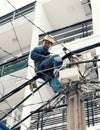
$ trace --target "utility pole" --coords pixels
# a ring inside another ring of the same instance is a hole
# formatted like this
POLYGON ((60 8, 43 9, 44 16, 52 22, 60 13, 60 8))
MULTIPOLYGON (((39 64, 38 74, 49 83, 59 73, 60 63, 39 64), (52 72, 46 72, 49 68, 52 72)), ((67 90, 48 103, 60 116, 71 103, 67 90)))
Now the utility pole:
POLYGON ((69 91, 68 96, 68 100, 67 115, 67 130, 86 130, 86 123, 85 119, 86 121, 85 113, 84 98, 83 93, 82 95, 82 91, 79 87, 78 89, 78 86, 73 86, 71 90, 69 91))

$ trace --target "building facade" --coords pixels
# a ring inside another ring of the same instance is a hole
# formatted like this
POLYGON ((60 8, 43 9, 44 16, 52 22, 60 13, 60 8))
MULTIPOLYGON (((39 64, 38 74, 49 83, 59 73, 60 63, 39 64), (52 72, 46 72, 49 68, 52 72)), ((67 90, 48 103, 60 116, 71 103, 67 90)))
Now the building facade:
MULTIPOLYGON (((1 31, 0 36, 1 42, 1 54, 0 61, 1 59, 0 72, 0 89, 1 93, 0 106, 0 113, 1 121, 5 123, 8 127, 14 130, 29 130, 51 130, 55 129, 60 130, 67 130, 67 115, 68 99, 67 95, 63 97, 59 95, 51 104, 47 104, 50 99, 54 96, 54 93, 49 85, 47 84, 37 91, 32 93, 29 88, 29 80, 35 76, 34 64, 29 55, 31 50, 35 47, 41 45, 44 37, 46 33, 53 36, 56 40, 55 44, 50 51, 54 54, 58 54, 64 57, 68 53, 73 52, 74 61, 66 57, 63 64, 65 68, 60 71, 60 75, 59 79, 61 83, 65 86, 70 86, 71 88, 73 82, 79 81, 83 83, 80 86, 84 94, 84 100, 86 116, 86 126, 87 130, 100 130, 100 112, 99 81, 100 77, 99 76, 100 72, 99 65, 100 45, 99 16, 99 7, 100 1, 98 0, 62 0, 39 0, 34 2, 33 2, 0 18, 0 25, 1 31), (76 64, 72 65, 72 63, 76 63, 79 62, 79 68, 76 64), (66 52, 64 51, 64 47, 66 48, 66 52), (71 82, 71 87, 69 84, 71 82)), ((36 80, 37 86, 40 86, 44 81, 40 79, 36 80)))

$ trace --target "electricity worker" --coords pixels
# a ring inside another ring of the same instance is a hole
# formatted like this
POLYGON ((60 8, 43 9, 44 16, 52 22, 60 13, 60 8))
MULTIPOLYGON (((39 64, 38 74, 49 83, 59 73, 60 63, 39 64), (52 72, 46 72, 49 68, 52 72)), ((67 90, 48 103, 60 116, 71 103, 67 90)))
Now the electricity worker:
POLYGON ((50 85, 55 93, 59 91, 61 89, 61 85, 58 79, 59 69, 61 67, 62 63, 62 58, 58 55, 51 55, 49 51, 49 50, 53 44, 55 42, 53 37, 50 35, 46 35, 43 40, 43 42, 41 46, 37 47, 36 47, 31 51, 30 56, 31 58, 34 62, 37 73, 38 72, 40 71, 42 73, 42 77, 41 78, 46 81, 49 79, 52 79, 49 82, 50 85), (46 71, 44 70, 49 69, 46 71))

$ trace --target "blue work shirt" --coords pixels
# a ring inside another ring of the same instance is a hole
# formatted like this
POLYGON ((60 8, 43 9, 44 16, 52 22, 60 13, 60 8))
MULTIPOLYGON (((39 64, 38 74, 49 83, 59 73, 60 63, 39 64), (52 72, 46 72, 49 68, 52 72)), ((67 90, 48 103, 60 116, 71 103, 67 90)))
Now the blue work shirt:
POLYGON ((38 67, 41 63, 44 59, 45 61, 45 56, 49 55, 51 53, 47 50, 49 49, 47 49, 42 46, 38 47, 35 47, 31 52, 30 56, 32 60, 34 60, 35 65, 38 69, 38 67))

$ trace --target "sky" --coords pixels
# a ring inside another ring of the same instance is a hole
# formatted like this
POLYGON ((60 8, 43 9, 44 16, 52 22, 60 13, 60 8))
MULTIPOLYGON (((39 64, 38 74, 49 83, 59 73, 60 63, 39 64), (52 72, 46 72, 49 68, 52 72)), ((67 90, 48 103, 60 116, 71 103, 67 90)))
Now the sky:
MULTIPOLYGON (((15 10, 7 1, 7 0, 0 0, 0 17, 14 10, 15 10)), ((30 3, 36 0, 8 0, 12 5, 15 5, 13 6, 17 9, 30 3)))

